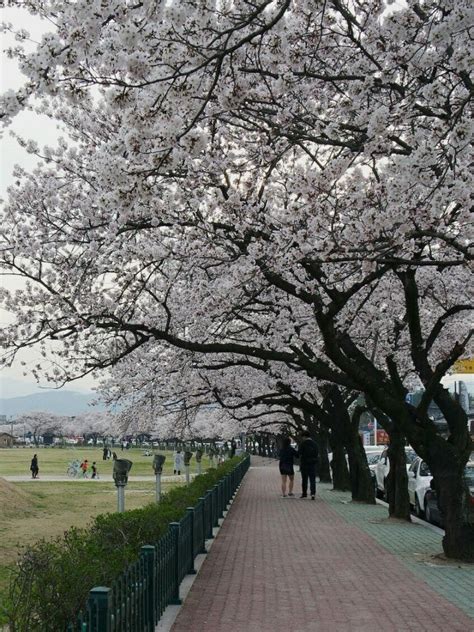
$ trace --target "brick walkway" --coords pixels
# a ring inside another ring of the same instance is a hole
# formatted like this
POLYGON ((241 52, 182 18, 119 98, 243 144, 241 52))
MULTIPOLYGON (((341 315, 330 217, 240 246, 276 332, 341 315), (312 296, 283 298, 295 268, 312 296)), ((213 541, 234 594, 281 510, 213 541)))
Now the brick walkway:
MULTIPOLYGON (((319 485, 317 501, 278 497, 279 477, 276 463, 250 469, 234 502, 172 628, 172 632, 334 632, 474 631, 474 619, 470 616, 474 592, 474 569, 466 565, 439 563, 431 556, 441 550, 439 535, 420 525, 394 523, 386 520, 386 509, 380 506, 370 507, 346 502, 350 496, 331 492, 329 486, 319 485)), ((296 492, 300 488, 297 474, 296 492)))

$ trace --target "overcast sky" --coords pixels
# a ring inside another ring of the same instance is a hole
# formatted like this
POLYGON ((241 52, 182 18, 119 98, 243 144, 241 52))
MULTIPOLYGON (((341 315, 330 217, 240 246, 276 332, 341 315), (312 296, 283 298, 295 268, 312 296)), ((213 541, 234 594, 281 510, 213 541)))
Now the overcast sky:
MULTIPOLYGON (((38 355, 30 350, 20 355, 19 360, 10 369, 3 369, 0 375, 0 397, 13 397, 35 392, 38 387, 33 377, 23 375, 29 365, 35 364, 39 359, 38 355), (27 362, 26 367, 20 365, 20 361, 27 362)), ((4 130, 1 142, 0 163, 0 197, 5 200, 7 187, 11 184, 14 165, 18 164, 28 169, 35 167, 36 159, 23 150, 11 135, 9 130, 4 130)), ((11 130, 24 137, 34 139, 42 146, 46 144, 54 145, 57 137, 56 125, 46 117, 27 111, 18 115, 11 126, 11 130)), ((4 51, 17 43, 11 33, 1 33, 0 92, 18 88, 24 83, 24 77, 20 72, 15 61, 8 58, 4 51)), ((28 31, 32 40, 38 42, 43 32, 49 30, 50 25, 24 10, 16 8, 2 8, 0 12, 0 21, 11 23, 28 31)), ((66 388, 77 390, 89 390, 93 385, 92 379, 84 379, 73 383, 66 388)), ((10 316, 4 310, 0 310, 0 325, 8 323, 10 316)), ((15 281, 3 278, 0 280, 4 286, 15 287, 15 281)), ((34 42, 25 44, 25 48, 34 49, 34 42)))

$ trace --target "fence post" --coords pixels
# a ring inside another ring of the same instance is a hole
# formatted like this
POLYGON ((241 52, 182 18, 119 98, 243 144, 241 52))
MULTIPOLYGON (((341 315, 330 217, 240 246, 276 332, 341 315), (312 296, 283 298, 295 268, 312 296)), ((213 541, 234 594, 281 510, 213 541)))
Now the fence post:
POLYGON ((206 497, 209 498, 209 518, 208 522, 209 528, 206 535, 208 540, 209 539, 213 539, 214 538, 213 531, 213 491, 209 489, 206 493, 206 497))
POLYGON ((196 571, 194 567, 194 541, 195 519, 195 507, 187 507, 186 510, 187 513, 191 514, 191 527, 190 548, 191 552, 189 569, 187 571, 188 574, 196 574, 196 571))
POLYGON ((90 628, 90 632, 109 632, 110 626, 110 612, 111 588, 99 586, 101 587, 95 587, 89 591, 88 608, 90 615, 90 620, 91 624, 90 628))
POLYGON ((199 553, 208 553, 205 547, 206 533, 206 500, 204 496, 197 499, 201 502, 202 522, 202 539, 200 543, 200 548, 199 553))
POLYGON ((156 583, 155 566, 156 550, 154 546, 150 545, 145 545, 140 548, 140 555, 144 560, 147 578, 146 581, 146 610, 145 614, 146 632, 153 632, 155 625, 156 595, 156 583))
POLYGON ((219 486, 220 485, 216 484, 213 487, 213 503, 214 515, 213 526, 218 528, 219 524, 219 486))
POLYGON ((179 578, 179 561, 180 553, 179 549, 180 547, 180 522, 173 522, 169 524, 173 537, 174 558, 173 573, 173 594, 169 603, 172 605, 180 605, 182 602, 179 596, 179 587, 180 583, 179 578))

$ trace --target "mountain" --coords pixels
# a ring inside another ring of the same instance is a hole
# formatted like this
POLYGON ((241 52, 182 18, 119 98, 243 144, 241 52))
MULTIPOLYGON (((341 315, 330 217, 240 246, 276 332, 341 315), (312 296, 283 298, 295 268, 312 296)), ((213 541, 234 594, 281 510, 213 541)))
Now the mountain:
POLYGON ((104 406, 90 406, 95 397, 95 393, 86 393, 74 391, 60 390, 47 390, 24 396, 0 399, 0 415, 15 416, 34 411, 50 412, 59 415, 72 416, 87 412, 98 412, 106 410, 104 406))

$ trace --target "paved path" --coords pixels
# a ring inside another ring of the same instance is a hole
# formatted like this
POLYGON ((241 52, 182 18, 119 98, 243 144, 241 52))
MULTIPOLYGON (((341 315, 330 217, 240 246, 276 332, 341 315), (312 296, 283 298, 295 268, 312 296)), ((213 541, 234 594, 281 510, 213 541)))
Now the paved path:
MULTIPOLYGON (((10 482, 56 482, 97 482, 113 482, 113 475, 101 475, 96 479, 91 479, 90 476, 84 478, 83 476, 71 477, 64 475, 41 475, 36 479, 32 479, 32 477, 27 475, 9 475, 0 477, 10 482)), ((155 476, 137 475, 130 475, 128 479, 131 482, 138 482, 155 481, 155 476)), ((161 479, 162 482, 185 482, 185 475, 163 475, 161 479)), ((190 475, 192 479, 197 475, 194 473, 190 475)))
POLYGON ((433 555, 441 551, 441 536, 425 526, 386 520, 386 509, 378 505, 374 507, 348 502, 350 496, 331 491, 328 485, 319 485, 317 501, 278 497, 279 475, 274 461, 264 467, 261 459, 250 469, 172 628, 172 632, 371 632, 474 631, 474 568, 468 565, 440 562, 433 555))

